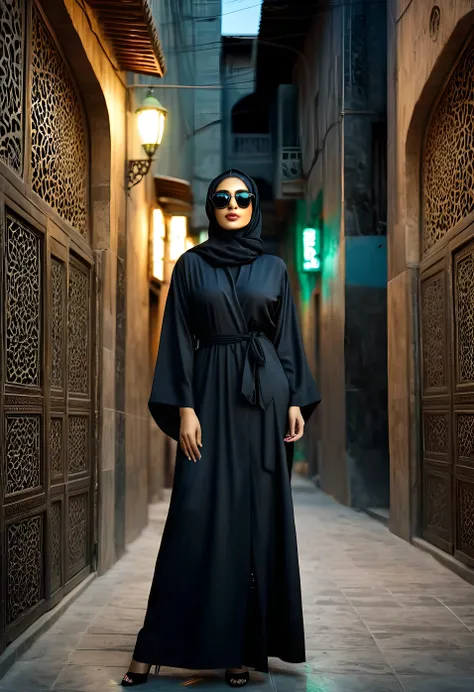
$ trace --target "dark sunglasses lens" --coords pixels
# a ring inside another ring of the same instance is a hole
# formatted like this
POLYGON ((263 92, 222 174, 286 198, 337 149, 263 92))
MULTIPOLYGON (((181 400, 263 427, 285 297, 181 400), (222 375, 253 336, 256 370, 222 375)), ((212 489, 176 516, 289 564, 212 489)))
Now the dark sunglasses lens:
POLYGON ((236 199, 237 205, 241 208, 247 208, 250 204, 252 198, 252 194, 248 192, 242 191, 244 192, 238 192, 236 195, 236 199))
POLYGON ((214 206, 219 209, 223 209, 228 205, 231 198, 229 194, 225 192, 216 192, 212 198, 214 206))

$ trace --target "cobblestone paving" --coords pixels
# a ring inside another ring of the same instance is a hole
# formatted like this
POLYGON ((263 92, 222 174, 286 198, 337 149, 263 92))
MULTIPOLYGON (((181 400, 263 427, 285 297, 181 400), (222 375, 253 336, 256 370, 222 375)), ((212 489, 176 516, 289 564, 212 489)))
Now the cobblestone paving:
MULTIPOLYGON (((474 588, 436 562, 433 558, 394 536, 383 526, 365 515, 340 506, 306 482, 297 480, 294 489, 304 601, 308 662, 297 666, 272 659, 270 675, 253 674, 248 690, 256 692, 474 692, 474 588)), ((20 659, 0 682, 0 691, 19 691, 96 692, 116 688, 129 663, 137 631, 142 625, 150 581, 167 507, 165 503, 152 507, 150 526, 111 571, 96 580, 45 635, 20 659)), ((151 676, 142 692, 169 692, 188 686, 198 692, 216 692, 227 689, 222 671, 192 671, 164 668, 158 677, 151 676)))

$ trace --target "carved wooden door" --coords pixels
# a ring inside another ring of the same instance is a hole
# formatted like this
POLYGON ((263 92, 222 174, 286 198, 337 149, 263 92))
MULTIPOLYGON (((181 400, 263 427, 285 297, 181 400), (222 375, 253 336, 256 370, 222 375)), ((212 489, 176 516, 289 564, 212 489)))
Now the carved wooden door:
POLYGON ((93 257, 89 242, 89 156, 87 126, 81 102, 64 57, 38 5, 21 0, 0 0, 3 27, 10 28, 0 36, 0 65, 8 79, 1 82, 0 149, 0 293, 2 312, 0 335, 1 494, 0 499, 0 652, 22 631, 90 572, 92 545, 93 424, 92 307, 93 257), (32 42, 26 51, 27 36, 32 42))
POLYGON ((474 120, 472 116, 472 103, 474 91, 474 46, 471 41, 462 53, 433 112, 426 136, 423 160, 423 259, 421 265, 420 311, 421 317, 423 464, 422 469, 422 530, 425 538, 474 567, 474 120))

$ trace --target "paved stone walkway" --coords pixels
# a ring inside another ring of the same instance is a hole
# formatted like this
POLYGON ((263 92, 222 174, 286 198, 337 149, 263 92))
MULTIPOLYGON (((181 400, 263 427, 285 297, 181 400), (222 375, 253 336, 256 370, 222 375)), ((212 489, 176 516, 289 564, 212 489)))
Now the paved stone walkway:
MULTIPOLYGON (((395 537, 382 525, 365 515, 340 506, 305 482, 296 480, 294 487, 303 587, 307 644, 307 664, 291 665, 273 659, 270 676, 255 674, 246 690, 260 692, 474 692, 474 588, 438 564, 433 558, 395 537)), ((119 563, 103 577, 97 579, 58 621, 14 666, 0 682, 0 690, 22 691, 97 692, 116 688, 128 665, 136 634, 142 623, 161 530, 166 513, 166 504, 152 507, 150 526, 119 563)), ((188 671, 164 668, 158 677, 151 677, 143 692, 170 692, 189 685, 198 692, 216 692, 227 689, 220 671, 188 671)))

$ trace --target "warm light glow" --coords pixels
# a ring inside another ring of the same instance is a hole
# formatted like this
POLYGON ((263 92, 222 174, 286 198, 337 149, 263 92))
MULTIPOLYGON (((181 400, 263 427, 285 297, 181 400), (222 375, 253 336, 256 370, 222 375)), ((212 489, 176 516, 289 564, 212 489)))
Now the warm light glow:
POLYGON ((186 249, 187 223, 187 217, 183 216, 174 216, 170 218, 169 233, 169 259, 172 261, 176 261, 186 249))
POLYGON ((139 135, 142 146, 149 145, 154 145, 159 146, 162 141, 164 131, 165 119, 165 114, 163 111, 152 109, 142 109, 137 113, 139 135))
POLYGON ((190 237, 187 237, 185 240, 185 246, 186 250, 188 250, 192 248, 195 244, 194 240, 190 237))
POLYGON ((314 228, 305 228, 303 231, 303 271, 310 272, 319 270, 321 266, 320 249, 320 234, 318 230, 314 228))
POLYGON ((151 269, 152 277, 162 282, 164 279, 165 238, 166 234, 165 220, 163 213, 159 208, 153 210, 152 238, 151 257, 152 271, 151 269))

